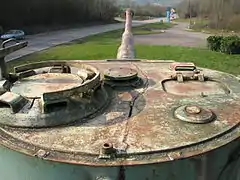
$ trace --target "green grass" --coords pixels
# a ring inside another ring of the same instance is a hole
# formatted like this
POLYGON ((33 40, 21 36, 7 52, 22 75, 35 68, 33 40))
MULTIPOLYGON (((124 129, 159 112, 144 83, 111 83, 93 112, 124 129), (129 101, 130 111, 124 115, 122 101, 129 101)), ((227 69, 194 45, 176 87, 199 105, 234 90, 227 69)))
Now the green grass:
MULTIPOLYGON (((93 59, 98 60, 102 59, 115 58, 117 53, 117 49, 119 45, 122 31, 114 31, 93 36, 83 39, 84 43, 82 42, 77 42, 54 47, 44 51, 36 53, 14 61, 8 62, 8 66, 11 71, 14 66, 22 64, 33 62, 51 60, 76 60, 78 59, 89 60, 93 59)), ((216 52, 214 52, 204 49, 183 47, 163 46, 136 45, 137 58, 148 59, 156 59, 171 60, 193 62, 200 67, 204 67, 219 70, 230 73, 235 74, 240 74, 240 55, 228 55, 216 52)), ((138 32, 138 28, 135 28, 134 32, 138 32)), ((150 25, 154 27, 156 25, 150 25)))
MULTIPOLYGON (((96 43, 107 44, 122 40, 121 39, 122 33, 123 33, 123 29, 118 29, 120 30, 116 30, 108 32, 95 35, 87 37, 79 41, 79 40, 74 41, 71 43, 82 43, 84 42, 96 44, 96 43)), ((146 24, 141 26, 135 27, 133 27, 133 34, 136 35, 141 35, 154 34, 158 34, 161 32, 153 31, 151 30, 164 30, 170 28, 174 26, 174 24, 168 23, 152 23, 150 24, 146 24)))

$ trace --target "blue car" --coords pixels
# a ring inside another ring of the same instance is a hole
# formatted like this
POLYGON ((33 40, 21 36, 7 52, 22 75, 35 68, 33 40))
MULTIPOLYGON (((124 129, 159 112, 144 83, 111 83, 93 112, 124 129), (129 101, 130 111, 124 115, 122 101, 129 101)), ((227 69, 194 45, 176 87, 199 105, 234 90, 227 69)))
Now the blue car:
POLYGON ((10 30, 7 32, 2 35, 1 34, 1 39, 4 40, 6 40, 12 38, 19 40, 21 40, 25 38, 25 33, 21 30, 10 30))

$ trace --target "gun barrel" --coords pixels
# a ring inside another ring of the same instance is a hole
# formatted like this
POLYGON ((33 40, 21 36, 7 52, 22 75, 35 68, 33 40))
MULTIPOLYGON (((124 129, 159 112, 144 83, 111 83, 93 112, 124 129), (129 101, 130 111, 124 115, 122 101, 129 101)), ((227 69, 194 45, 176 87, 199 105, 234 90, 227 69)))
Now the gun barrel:
POLYGON ((134 38, 132 32, 132 18, 134 14, 132 10, 131 9, 127 9, 125 13, 126 16, 125 27, 122 37, 122 39, 120 47, 118 48, 117 59, 134 59, 135 57, 134 40, 134 38))

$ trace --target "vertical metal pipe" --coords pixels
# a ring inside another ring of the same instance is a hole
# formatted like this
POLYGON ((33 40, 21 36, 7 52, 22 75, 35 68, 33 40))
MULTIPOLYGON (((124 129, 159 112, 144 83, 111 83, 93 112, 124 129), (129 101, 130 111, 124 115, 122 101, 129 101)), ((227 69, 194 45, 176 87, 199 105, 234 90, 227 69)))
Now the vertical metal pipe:
POLYGON ((1 59, 0 57, 0 80, 2 80, 6 78, 7 76, 7 71, 6 64, 3 56, 1 59))

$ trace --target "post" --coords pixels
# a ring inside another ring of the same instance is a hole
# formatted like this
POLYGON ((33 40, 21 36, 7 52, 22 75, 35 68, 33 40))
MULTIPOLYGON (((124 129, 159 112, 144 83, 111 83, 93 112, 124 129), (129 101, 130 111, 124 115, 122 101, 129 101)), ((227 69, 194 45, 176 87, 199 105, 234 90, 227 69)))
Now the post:
POLYGON ((126 15, 125 28, 122 37, 122 39, 120 47, 118 48, 117 59, 135 59, 134 40, 132 32, 132 19, 134 14, 132 10, 130 8, 126 10, 125 15, 126 15))
POLYGON ((167 11, 166 14, 167 18, 166 22, 168 22, 169 24, 170 20, 170 11, 167 11))
POLYGON ((189 29, 191 29, 191 18, 192 14, 191 5, 191 0, 188 1, 189 7, 189 29))
POLYGON ((171 8, 169 7, 167 7, 166 12, 166 22, 168 22, 169 24, 170 20, 170 12, 171 8))

